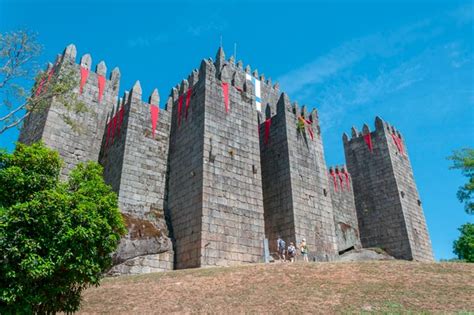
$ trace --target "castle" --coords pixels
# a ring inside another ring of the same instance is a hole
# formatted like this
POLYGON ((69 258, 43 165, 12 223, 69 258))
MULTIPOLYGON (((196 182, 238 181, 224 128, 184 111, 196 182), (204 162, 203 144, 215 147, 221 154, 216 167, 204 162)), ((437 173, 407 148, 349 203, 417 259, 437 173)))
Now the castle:
POLYGON ((327 167, 317 111, 297 106, 278 86, 233 58, 226 60, 222 48, 218 50, 216 60, 206 59, 185 80, 173 87, 164 107, 160 108, 160 97, 156 88, 145 102, 139 81, 119 99, 120 71, 116 68, 106 77, 106 65, 101 61, 91 72, 91 56, 86 53, 76 65, 76 47, 70 44, 54 65, 50 64, 47 71, 55 77, 67 70, 73 72, 78 84, 73 93, 88 107, 88 112, 72 114, 82 131, 76 131, 61 118, 67 109, 54 97, 47 108, 30 113, 21 130, 20 142, 31 143, 41 140, 49 147, 58 150, 65 163, 62 175, 66 175, 79 162, 90 160, 99 162, 104 168, 104 179, 118 195, 119 204, 129 232, 121 241, 114 258, 112 273, 128 274, 217 265, 223 266, 264 261, 264 239, 268 239, 270 252, 276 251, 276 240, 279 236, 288 241, 298 242, 305 237, 309 247, 311 259, 330 262, 346 251, 363 247, 380 247, 396 258, 423 261, 433 261, 431 245, 407 150, 400 132, 377 116, 373 132, 367 124, 359 131, 353 127, 351 136, 342 135, 347 166, 327 167))

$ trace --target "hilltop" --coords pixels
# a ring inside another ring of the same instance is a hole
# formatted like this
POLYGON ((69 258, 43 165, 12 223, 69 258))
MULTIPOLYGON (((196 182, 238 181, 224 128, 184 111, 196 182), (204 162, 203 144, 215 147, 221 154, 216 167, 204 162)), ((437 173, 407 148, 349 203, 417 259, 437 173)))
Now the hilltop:
POLYGON ((474 265, 461 263, 422 263, 392 260, 388 261, 316 263, 289 263, 259 264, 235 267, 192 269, 104 279, 100 287, 88 289, 85 293, 81 313, 187 313, 191 312, 208 313, 240 313, 244 312, 263 313, 303 313, 378 312, 399 313, 404 312, 454 313, 474 311, 474 265))

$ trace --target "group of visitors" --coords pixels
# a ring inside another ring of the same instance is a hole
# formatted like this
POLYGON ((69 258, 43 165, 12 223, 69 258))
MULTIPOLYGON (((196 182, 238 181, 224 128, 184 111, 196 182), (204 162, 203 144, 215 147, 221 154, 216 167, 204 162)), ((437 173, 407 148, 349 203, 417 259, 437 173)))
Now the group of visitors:
POLYGON ((293 242, 288 243, 290 244, 286 248, 286 242, 279 236, 277 240, 277 246, 279 257, 283 262, 287 262, 287 258, 290 262, 294 262, 299 250, 303 258, 303 261, 308 262, 308 252, 309 252, 305 237, 302 239, 298 247, 297 248, 293 242))

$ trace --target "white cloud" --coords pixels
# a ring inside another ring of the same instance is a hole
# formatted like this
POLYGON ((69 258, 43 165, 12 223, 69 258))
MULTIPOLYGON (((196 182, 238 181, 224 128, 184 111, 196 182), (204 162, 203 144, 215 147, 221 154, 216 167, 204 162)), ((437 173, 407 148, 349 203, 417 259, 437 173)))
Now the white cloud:
POLYGON ((326 55, 318 57, 309 63, 299 68, 281 76, 278 80, 285 91, 290 94, 295 93, 310 85, 321 83, 344 70, 349 68, 360 62, 366 57, 372 55, 383 57, 389 57, 395 54, 404 48, 408 44, 418 40, 423 37, 430 37, 434 35, 425 28, 431 24, 427 20, 387 33, 378 33, 358 38, 344 43, 332 50, 326 55))

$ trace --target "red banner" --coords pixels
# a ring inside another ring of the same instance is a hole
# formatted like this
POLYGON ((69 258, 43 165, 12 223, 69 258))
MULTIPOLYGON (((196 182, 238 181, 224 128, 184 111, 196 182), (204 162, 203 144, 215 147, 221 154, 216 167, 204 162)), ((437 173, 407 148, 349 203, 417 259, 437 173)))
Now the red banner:
POLYGON ((339 182, 341 187, 341 191, 344 191, 344 182, 343 177, 341 173, 342 172, 338 172, 337 174, 339 179, 339 182))
POLYGON ((330 174, 333 179, 334 188, 337 193, 338 190, 337 186, 336 173, 335 175, 334 170, 330 170, 330 174))
POLYGON ((180 126, 181 120, 181 116, 183 100, 183 95, 179 95, 178 102, 178 114, 177 112, 178 116, 177 118, 178 120, 178 127, 180 126))
POLYGON ((229 94, 228 83, 224 82, 222 82, 222 87, 224 99, 224 101, 226 113, 228 113, 229 109, 229 94))
POLYGON ((105 78, 103 75, 98 75, 98 102, 100 103, 102 99, 103 94, 105 86, 106 79, 105 78))
POLYGON ((154 139, 155 135, 157 124, 159 117, 159 107, 155 105, 151 105, 150 110, 151 115, 152 131, 152 135, 154 139))
POLYGON ((350 183, 349 174, 345 169, 344 172, 345 177, 346 181, 346 185, 349 192, 350 190, 350 183))
POLYGON ((189 88, 186 95, 186 99, 185 112, 185 118, 187 121, 188 113, 188 107, 189 109, 190 100, 192 92, 192 88, 189 88))
POLYGON ((106 140, 106 148, 109 145, 111 136, 111 129, 112 121, 111 119, 107 125, 106 140))
POLYGON ((393 141, 396 146, 398 151, 401 153, 400 145, 398 139, 399 141, 399 139, 395 132, 393 132, 391 136, 392 136, 393 141))
POLYGON ((80 85, 80 94, 82 94, 83 90, 83 88, 87 80, 89 73, 89 69, 85 68, 86 67, 81 66, 80 71, 81 76, 80 85))
POLYGON ((124 107, 122 106, 119 111, 118 114, 117 130, 117 134, 121 133, 120 132, 123 121, 124 115, 124 107))
POLYGON ((400 136, 398 136, 398 140, 400 151, 401 154, 404 155, 404 147, 402 139, 400 136))
POLYGON ((36 91, 35 96, 39 96, 41 93, 44 85, 46 81, 46 79, 47 78, 43 77, 40 82, 36 91))
POLYGON ((364 140, 368 147, 371 153, 372 151, 373 153, 373 147, 372 143, 371 134, 369 133, 363 136, 364 140))
POLYGON ((266 119, 264 123, 265 125, 264 142, 266 145, 268 142, 270 133, 271 119, 272 118, 267 118, 269 119, 266 119))

